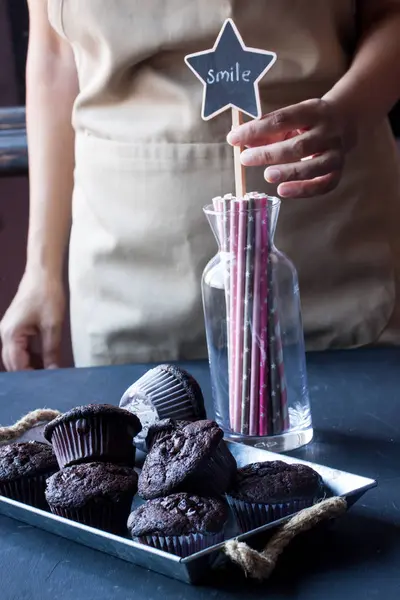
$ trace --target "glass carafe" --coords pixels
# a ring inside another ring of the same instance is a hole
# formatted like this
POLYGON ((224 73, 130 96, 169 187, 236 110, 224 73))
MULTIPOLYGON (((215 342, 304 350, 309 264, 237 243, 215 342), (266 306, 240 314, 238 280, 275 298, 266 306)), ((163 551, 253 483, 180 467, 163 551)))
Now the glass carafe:
POLYGON ((214 199, 213 203, 204 209, 218 244, 218 252, 205 268, 202 280, 202 292, 214 406, 217 420, 229 439, 278 452, 291 450, 307 443, 312 439, 313 433, 306 372, 304 340, 297 273, 291 261, 274 246, 274 236, 280 205, 279 198, 253 193, 240 200, 229 196, 214 199))

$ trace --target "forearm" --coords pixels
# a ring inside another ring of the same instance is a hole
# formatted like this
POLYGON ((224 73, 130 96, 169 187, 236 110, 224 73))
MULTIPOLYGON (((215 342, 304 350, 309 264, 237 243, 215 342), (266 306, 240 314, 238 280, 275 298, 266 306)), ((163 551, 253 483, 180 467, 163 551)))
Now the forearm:
POLYGON ((352 126, 353 135, 350 144, 355 143, 357 132, 378 122, 386 116, 400 96, 400 1, 391 2, 368 0, 359 4, 364 5, 365 13, 362 14, 363 28, 363 34, 349 70, 324 97, 326 101, 336 104, 345 118, 352 126), (380 5, 379 10, 374 7, 380 5))
POLYGON ((30 211, 26 270, 45 270, 53 275, 60 276, 70 228, 74 161, 74 135, 71 123, 72 106, 77 92, 77 85, 69 57, 62 56, 59 50, 43 52, 43 48, 32 43, 29 50, 27 65, 27 125, 29 156, 30 194, 30 211))

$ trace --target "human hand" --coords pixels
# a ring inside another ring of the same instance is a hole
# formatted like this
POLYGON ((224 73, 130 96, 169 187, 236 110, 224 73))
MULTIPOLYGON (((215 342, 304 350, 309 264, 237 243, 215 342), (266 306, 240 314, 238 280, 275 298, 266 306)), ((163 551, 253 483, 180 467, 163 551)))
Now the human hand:
POLYGON ((25 273, 20 283, 17 293, 0 324, 0 333, 2 344, 2 359, 5 367, 8 371, 27 370, 35 368, 35 356, 32 350, 32 342, 39 336, 41 341, 41 363, 44 368, 57 368, 60 364, 60 353, 62 326, 65 310, 65 296, 62 281, 47 274, 35 272, 33 273, 25 273))
POLYGON ((241 154, 241 163, 246 166, 259 166, 268 165, 264 175, 268 182, 278 184, 278 194, 285 198, 303 198, 324 194, 334 189, 340 182, 347 152, 354 142, 354 133, 352 128, 334 104, 320 99, 313 99, 296 104, 268 114, 261 119, 248 122, 233 130, 227 136, 228 143, 235 146, 248 147, 241 154))

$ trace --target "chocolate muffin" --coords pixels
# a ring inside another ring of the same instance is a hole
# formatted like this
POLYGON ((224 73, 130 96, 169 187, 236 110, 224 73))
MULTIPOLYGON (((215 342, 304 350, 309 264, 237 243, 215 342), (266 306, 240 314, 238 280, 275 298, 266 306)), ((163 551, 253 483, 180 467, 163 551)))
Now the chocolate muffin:
POLYGON ((223 441, 223 432, 214 421, 204 420, 191 423, 164 435, 154 443, 144 463, 139 479, 139 495, 145 499, 151 499, 177 492, 184 492, 196 494, 203 496, 211 496, 224 494, 231 485, 236 471, 236 462, 223 441))
POLYGON ((301 464, 289 464, 280 460, 250 464, 237 470, 236 477, 233 485, 228 492, 228 501, 243 531, 247 531, 297 512, 314 504, 325 496, 324 486, 321 476, 309 466, 301 464))
POLYGON ((106 463, 89 463, 72 466, 60 471, 48 479, 46 490, 46 498, 52 512, 57 515, 93 527, 121 535, 126 534, 126 522, 131 509, 132 501, 137 489, 137 474, 132 468, 106 463))
POLYGON ((52 445, 58 461, 60 468, 86 462, 100 461, 133 466, 135 458, 135 448, 133 444, 133 439, 141 429, 141 424, 137 416, 123 409, 108 404, 88 404, 90 405, 77 407, 53 420, 45 427, 44 436, 52 445))
POLYGON ((130 516, 128 522, 128 528, 133 538, 144 544, 184 557, 204 549, 208 547, 222 542, 224 537, 223 532, 224 526, 228 518, 228 506, 222 499, 201 497, 184 493, 179 493, 162 498, 151 500, 134 511, 130 516))
POLYGON ((46 479, 59 470, 57 461, 51 446, 37 441, 21 442, 0 447, 0 495, 43 509, 48 509, 45 494, 46 479))
POLYGON ((147 434, 146 439, 146 446, 149 451, 152 446, 156 441, 160 441, 162 439, 166 436, 168 436, 176 430, 180 430, 191 422, 187 421, 177 421, 173 419, 164 419, 159 421, 150 427, 147 434))

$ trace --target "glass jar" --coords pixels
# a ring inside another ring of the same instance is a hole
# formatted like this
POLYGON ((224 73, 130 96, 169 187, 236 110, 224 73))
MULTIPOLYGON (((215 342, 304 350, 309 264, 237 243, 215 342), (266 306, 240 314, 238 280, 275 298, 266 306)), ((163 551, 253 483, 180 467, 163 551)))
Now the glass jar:
POLYGON ((304 340, 297 273, 291 261, 274 246, 274 236, 280 205, 280 199, 253 192, 240 200, 229 196, 214 199, 213 204, 203 208, 218 243, 218 252, 205 268, 202 280, 202 291, 212 388, 216 420, 223 429, 227 438, 254 446, 278 452, 288 451, 306 444, 312 439, 313 433, 306 370, 304 340))

